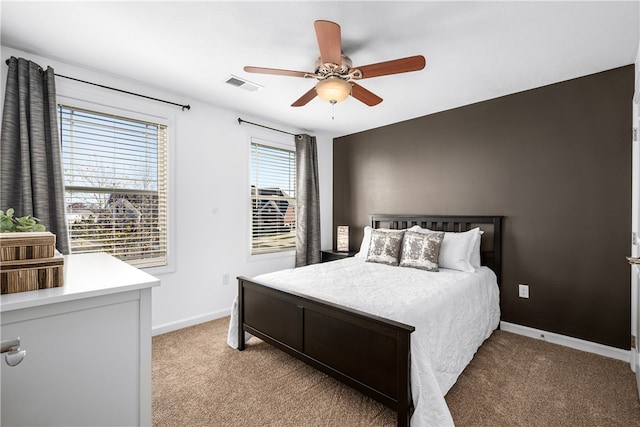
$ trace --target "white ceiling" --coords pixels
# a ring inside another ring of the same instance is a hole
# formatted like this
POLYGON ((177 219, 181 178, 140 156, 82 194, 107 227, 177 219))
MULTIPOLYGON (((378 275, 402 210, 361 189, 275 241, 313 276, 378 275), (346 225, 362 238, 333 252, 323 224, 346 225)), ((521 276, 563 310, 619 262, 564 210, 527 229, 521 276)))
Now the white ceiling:
POLYGON ((304 130, 329 132, 336 137, 634 63, 638 47, 640 14, 638 1, 569 2, 450 2, 342 1, 218 2, 214 1, 140 2, 17 2, 1 0, 1 42, 5 46, 158 86, 182 97, 175 101, 187 103, 199 100, 304 130), (341 25, 343 51, 359 66, 420 54, 426 57, 427 67, 421 71, 362 80, 360 84, 385 100, 371 108, 352 98, 336 105, 332 115, 332 107, 318 98, 297 109, 289 105, 313 86, 315 81, 301 78, 244 73, 243 66, 248 65, 312 72, 319 54, 313 24, 316 19, 331 20, 341 25), (259 92, 249 92, 224 83, 231 74, 264 86, 259 92))

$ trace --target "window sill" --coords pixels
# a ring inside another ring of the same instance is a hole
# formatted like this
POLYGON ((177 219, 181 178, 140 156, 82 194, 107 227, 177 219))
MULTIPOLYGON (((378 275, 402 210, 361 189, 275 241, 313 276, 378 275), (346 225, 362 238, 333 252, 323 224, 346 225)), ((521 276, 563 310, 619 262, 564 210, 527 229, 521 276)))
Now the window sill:
POLYGON ((141 268, 141 270, 149 274, 154 276, 158 275, 162 275, 166 274, 175 273, 176 269, 173 265, 169 265, 161 267, 151 267, 141 268))
POLYGON ((261 261, 273 259, 290 258, 295 258, 295 250, 290 251, 276 252, 272 253, 258 254, 249 254, 248 261, 261 261))

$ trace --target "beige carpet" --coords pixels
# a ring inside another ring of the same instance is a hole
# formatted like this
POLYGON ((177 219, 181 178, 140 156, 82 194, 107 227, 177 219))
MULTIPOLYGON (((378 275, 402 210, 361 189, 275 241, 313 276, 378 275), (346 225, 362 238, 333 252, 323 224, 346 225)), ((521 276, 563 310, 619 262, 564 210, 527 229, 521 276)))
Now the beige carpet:
MULTIPOLYGON (((226 346, 228 317, 153 338, 153 423, 154 427, 175 426, 394 426, 396 413, 254 337, 243 353, 226 346)), ((626 363, 497 330, 482 347, 446 397, 447 402, 457 426, 640 426, 640 408, 634 375, 626 363)))

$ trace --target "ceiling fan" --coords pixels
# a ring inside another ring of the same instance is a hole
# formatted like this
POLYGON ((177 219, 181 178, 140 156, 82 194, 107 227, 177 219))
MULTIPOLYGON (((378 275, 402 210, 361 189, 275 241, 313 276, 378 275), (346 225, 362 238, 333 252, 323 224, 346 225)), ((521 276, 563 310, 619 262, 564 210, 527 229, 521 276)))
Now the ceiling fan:
POLYGON ((369 106, 374 106, 381 103, 383 99, 356 83, 356 80, 421 70, 426 64, 424 56, 419 55, 357 67, 353 67, 351 59, 342 53, 341 44, 341 30, 339 25, 333 22, 324 20, 316 20, 314 24, 321 57, 317 60, 315 72, 306 72, 250 66, 245 66, 243 71, 251 73, 271 74, 307 78, 313 78, 318 80, 317 85, 303 95, 290 106, 295 107, 303 106, 317 96, 331 104, 335 104, 344 100, 350 95, 369 106))

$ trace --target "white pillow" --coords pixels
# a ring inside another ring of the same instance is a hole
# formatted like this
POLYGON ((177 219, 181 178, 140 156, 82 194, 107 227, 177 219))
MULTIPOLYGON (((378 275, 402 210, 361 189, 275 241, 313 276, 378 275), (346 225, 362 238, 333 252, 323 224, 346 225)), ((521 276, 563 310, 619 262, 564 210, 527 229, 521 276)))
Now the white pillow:
POLYGON ((446 268, 456 270, 467 272, 474 272, 475 269, 471 263, 471 256, 476 241, 479 236, 479 227, 465 232, 446 232, 443 240, 440 253, 439 264, 442 268, 446 268))
POLYGON ((364 233, 359 252, 353 257, 360 258, 366 258, 368 254, 369 250, 370 241, 371 239, 372 227, 368 226, 367 225, 364 229, 364 233))
POLYGON ((479 229, 479 234, 474 244, 471 254, 470 262, 473 267, 476 268, 480 268, 481 266, 481 237, 483 233, 484 235, 484 231, 480 230, 479 229))
MULTIPOLYGON (((451 269, 466 272, 476 272, 472 260, 480 266, 480 252, 479 248, 480 240, 480 228, 475 228, 465 232, 446 232, 440 248, 439 259, 438 263, 440 268, 451 269), (475 256, 477 250, 477 258, 475 256)), ((418 226, 414 226, 408 229, 412 231, 433 232, 432 230, 422 228, 418 226)))

